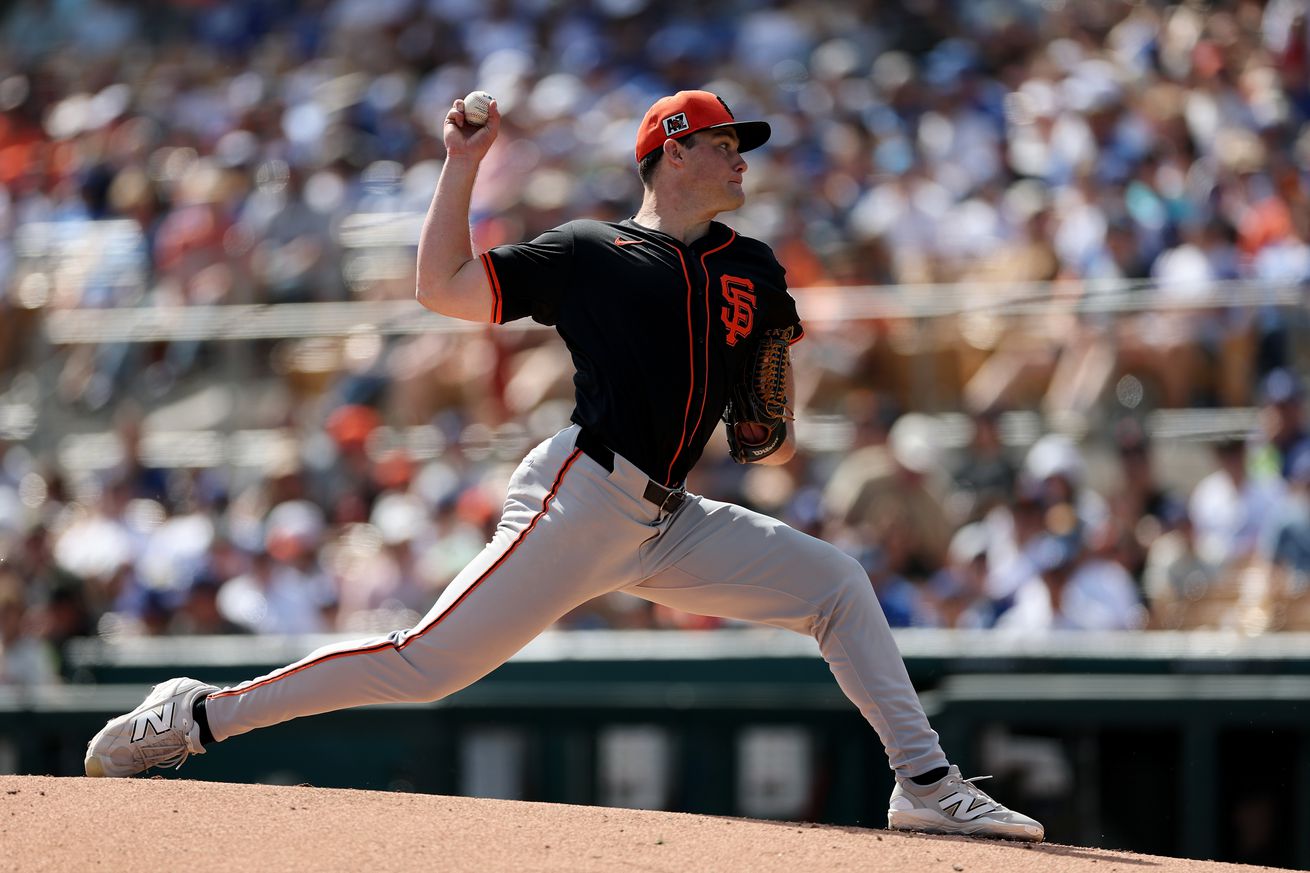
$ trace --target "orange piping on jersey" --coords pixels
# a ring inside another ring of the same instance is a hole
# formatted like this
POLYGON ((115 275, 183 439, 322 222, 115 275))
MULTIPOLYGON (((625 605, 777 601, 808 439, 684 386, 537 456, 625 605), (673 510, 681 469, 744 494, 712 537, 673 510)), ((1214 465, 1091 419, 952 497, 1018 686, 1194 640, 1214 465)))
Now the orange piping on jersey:
POLYGON ((501 324, 502 302, 502 296, 500 283, 494 267, 489 256, 489 252, 484 252, 479 256, 482 262, 490 283, 493 297, 492 305, 491 324, 501 324))
POLYGON ((296 666, 286 668, 252 684, 211 694, 210 698, 237 696, 267 685, 300 672, 310 667, 340 658, 377 652, 390 648, 400 651, 416 640, 422 637, 439 624, 459 606, 466 598, 501 566, 533 530, 547 511, 566 474, 582 452, 575 448, 562 466, 543 502, 542 508, 501 557, 476 580, 427 626, 415 629, 414 633, 398 644, 387 640, 364 648, 332 653, 296 666))
POLYGON ((703 417, 708 389, 708 352, 710 344, 710 326, 711 322, 709 302, 710 292, 710 277, 706 263, 706 257, 727 247, 735 240, 736 234, 733 230, 729 239, 720 246, 703 253, 700 259, 706 282, 704 295, 705 303, 704 379, 702 394, 702 403, 695 426, 691 429, 691 438, 696 434, 703 417))
POLYGON ((682 450, 686 437, 691 401, 694 394, 695 378, 693 326, 691 316, 691 301, 693 294, 693 288, 682 253, 678 248, 664 244, 677 254, 682 267, 687 289, 687 312, 689 367, 689 390, 678 448, 671 460, 665 479, 665 486, 671 483, 673 467, 682 450))

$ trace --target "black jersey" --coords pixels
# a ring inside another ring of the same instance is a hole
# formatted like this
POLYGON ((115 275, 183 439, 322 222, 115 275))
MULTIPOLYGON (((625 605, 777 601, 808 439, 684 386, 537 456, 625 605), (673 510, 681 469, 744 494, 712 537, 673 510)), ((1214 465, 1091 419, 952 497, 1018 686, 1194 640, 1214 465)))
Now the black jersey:
POLYGON ((556 328, 570 350, 576 370, 574 421, 600 435, 608 446, 668 487, 681 483, 699 458, 726 404, 728 391, 748 364, 761 331, 795 326, 795 339, 802 335, 795 304, 786 289, 785 274, 768 246, 713 221, 707 233, 690 245, 629 220, 620 222, 572 221, 525 243, 497 247, 481 255, 494 295, 493 322, 503 323, 527 316, 556 328))

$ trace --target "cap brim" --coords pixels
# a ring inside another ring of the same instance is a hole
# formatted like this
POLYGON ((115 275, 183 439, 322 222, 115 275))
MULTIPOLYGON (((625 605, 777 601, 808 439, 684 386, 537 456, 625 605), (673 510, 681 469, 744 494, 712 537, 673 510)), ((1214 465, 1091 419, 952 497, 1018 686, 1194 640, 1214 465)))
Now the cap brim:
POLYGON ((732 128, 737 133, 739 142, 738 153, 744 153, 764 145, 770 137, 771 133, 770 125, 766 122, 760 121, 748 121, 744 122, 733 122, 714 125, 704 129, 732 128))

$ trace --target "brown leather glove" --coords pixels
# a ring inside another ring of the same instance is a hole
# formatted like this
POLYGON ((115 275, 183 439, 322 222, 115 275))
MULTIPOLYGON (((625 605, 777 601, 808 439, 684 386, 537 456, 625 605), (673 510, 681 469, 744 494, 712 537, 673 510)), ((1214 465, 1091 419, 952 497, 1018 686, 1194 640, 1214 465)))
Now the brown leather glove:
POLYGON ((730 391, 723 418, 727 425, 727 435, 731 457, 739 463, 757 462, 778 450, 787 439, 787 422, 794 418, 786 396, 786 375, 789 358, 789 348, 795 327, 765 331, 759 338, 752 366, 748 367, 741 382, 730 391))

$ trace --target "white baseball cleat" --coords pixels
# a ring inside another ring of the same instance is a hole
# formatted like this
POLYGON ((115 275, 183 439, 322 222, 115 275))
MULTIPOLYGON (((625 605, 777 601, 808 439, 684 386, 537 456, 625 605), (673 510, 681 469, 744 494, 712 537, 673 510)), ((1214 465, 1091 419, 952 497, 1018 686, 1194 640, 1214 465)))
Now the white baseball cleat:
POLYGON ((951 765, 946 776, 937 782, 923 787, 899 776, 889 802, 888 823, 891 829, 928 833, 985 836, 1039 842, 1044 839, 1044 827, 1034 819, 1006 808, 975 785, 975 781, 992 777, 985 776, 963 779, 957 766, 951 765))
POLYGON ((189 755, 205 753, 199 739, 199 727, 192 716, 192 708, 198 697, 215 692, 219 688, 188 678, 176 678, 155 686, 140 706, 129 713, 110 720, 89 742, 84 764, 86 775, 93 777, 122 777, 135 775, 152 767, 181 766, 189 755))

